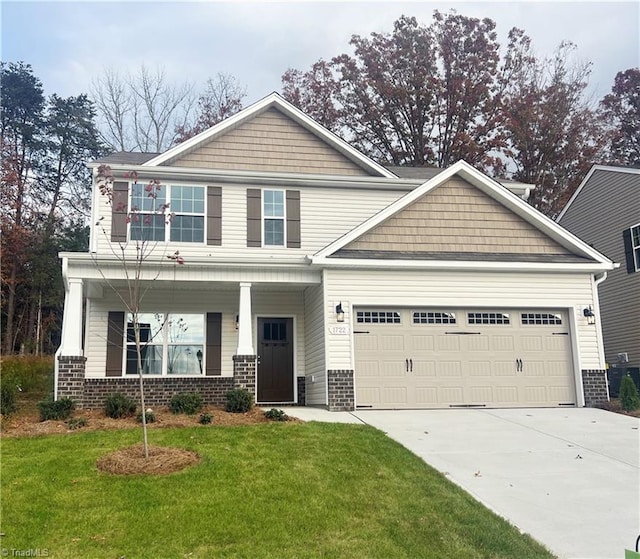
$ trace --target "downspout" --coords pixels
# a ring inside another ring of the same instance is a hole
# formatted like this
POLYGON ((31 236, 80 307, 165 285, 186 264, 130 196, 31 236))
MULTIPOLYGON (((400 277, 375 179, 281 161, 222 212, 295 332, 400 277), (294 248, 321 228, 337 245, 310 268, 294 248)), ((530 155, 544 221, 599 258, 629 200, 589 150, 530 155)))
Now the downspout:
MULTIPOLYGON (((594 307, 598 310, 598 314, 596 322, 597 334, 600 342, 599 346, 600 346, 599 356, 606 369, 606 363, 604 353, 604 344, 602 331, 601 316, 599 301, 599 295, 598 286, 608 277, 608 272, 605 271, 599 274, 594 274, 594 291, 593 295, 594 299, 594 307)), ((608 391, 608 382, 607 384, 607 393, 608 391)))

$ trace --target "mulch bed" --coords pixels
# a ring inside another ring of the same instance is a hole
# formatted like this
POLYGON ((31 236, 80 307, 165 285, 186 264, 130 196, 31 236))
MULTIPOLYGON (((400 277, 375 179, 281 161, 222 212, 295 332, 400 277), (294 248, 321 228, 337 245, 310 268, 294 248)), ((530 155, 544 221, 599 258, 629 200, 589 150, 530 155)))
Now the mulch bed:
MULTIPOLYGON (((102 409, 90 410, 75 410, 72 415, 73 419, 84 418, 86 425, 72 430, 66 421, 55 421, 51 420, 40 422, 38 413, 34 406, 19 406, 19 412, 6 418, 0 418, 0 437, 19 437, 82 432, 100 430, 111 430, 133 428, 140 428, 141 424, 133 417, 114 419, 107 417, 102 409)), ((149 429, 180 427, 191 427, 199 425, 200 413, 207 413, 213 417, 211 424, 201 427, 206 428, 215 428, 215 426, 230 426, 260 424, 269 422, 260 408, 256 407, 245 413, 228 413, 222 407, 207 406, 196 415, 173 414, 166 407, 153 409, 156 421, 147 425, 149 429)), ((294 418, 289 421, 299 421, 294 418)))
POLYGON ((115 451, 98 459, 97 468, 102 471, 117 475, 133 475, 137 474, 162 475, 182 470, 199 462, 200 458, 198 454, 194 452, 178 448, 150 446, 148 448, 148 458, 145 457, 142 443, 115 451))

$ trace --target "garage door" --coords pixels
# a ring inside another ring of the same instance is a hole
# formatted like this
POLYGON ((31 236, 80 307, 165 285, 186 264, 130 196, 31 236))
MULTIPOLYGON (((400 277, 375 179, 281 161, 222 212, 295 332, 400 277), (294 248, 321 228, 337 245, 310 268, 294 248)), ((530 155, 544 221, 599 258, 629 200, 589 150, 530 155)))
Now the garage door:
POLYGON ((463 406, 509 407, 540 407, 576 404, 576 399, 572 368, 570 332, 566 312, 540 309, 369 309, 356 309, 356 322, 354 326, 356 400, 357 407, 386 408, 437 408, 463 406))

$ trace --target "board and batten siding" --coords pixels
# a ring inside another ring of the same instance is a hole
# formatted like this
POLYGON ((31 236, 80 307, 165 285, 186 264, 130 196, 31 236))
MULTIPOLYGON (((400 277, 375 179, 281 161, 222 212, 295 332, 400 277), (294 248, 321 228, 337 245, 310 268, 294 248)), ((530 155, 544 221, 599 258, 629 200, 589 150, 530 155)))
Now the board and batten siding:
POLYGON ((561 225, 620 265, 617 269, 608 272, 607 279, 599 285, 600 312, 601 316, 606 360, 610 363, 617 363, 617 353, 629 353, 629 365, 640 366, 640 272, 628 273, 625 258, 623 231, 640 222, 640 174, 637 170, 628 172, 596 169, 560 220, 561 225))
MULTIPOLYGON (((575 309, 577 332, 573 332, 577 346, 580 369, 603 369, 598 342, 598 332, 595 325, 588 325, 581 313, 583 306, 593 304, 593 283, 590 274, 501 273, 472 271, 466 272, 429 271, 337 270, 325 270, 324 278, 325 292, 325 317, 331 317, 335 313, 333 301, 342 301, 343 306, 348 305, 345 324, 351 324, 351 331, 355 326, 355 317, 351 315, 353 307, 372 306, 388 308, 400 307, 477 308, 490 307, 500 309, 510 308, 575 309)), ((327 334, 327 369, 353 369, 354 363, 352 335, 348 336, 327 334)))
MULTIPOLYGON (((406 192, 371 189, 304 187, 295 190, 300 190, 300 230, 301 248, 267 247, 247 247, 247 190, 258 187, 254 185, 222 185, 222 203, 221 246, 209 246, 205 243, 158 242, 154 247, 155 254, 173 254, 177 249, 188 264, 189 257, 205 257, 209 255, 237 257, 240 253, 249 261, 253 258, 269 256, 297 259, 320 250, 402 196, 406 192)), ((110 246, 111 225, 110 214, 111 210, 104 197, 99 197, 99 216, 106 216, 98 225, 94 225, 98 254, 112 254, 110 246)), ((175 181, 163 181, 167 184, 216 185, 211 182, 206 183, 175 181)), ((125 248, 130 255, 135 255, 135 242, 131 241, 125 248)))
MULTIPOLYGON (((205 291, 178 289, 174 290, 157 288, 150 291, 145 295, 142 312, 174 312, 198 314, 209 312, 222 312, 222 351, 221 356, 222 376, 233 376, 233 362, 232 358, 236 351, 238 334, 235 328, 235 318, 238 312, 239 292, 235 290, 225 290, 205 291)), ((105 374, 106 348, 108 317, 109 311, 124 310, 121 302, 115 293, 106 291, 103 298, 89 300, 85 333, 86 376, 92 378, 103 378, 105 374)), ((252 290, 252 312, 254 316, 290 316, 294 318, 296 351, 295 358, 296 374, 304 377, 305 363, 304 313, 303 294, 301 290, 289 292, 273 292, 252 290)), ((254 345, 257 339, 256 319, 253 323, 254 345)))
POLYGON ((336 175, 368 176, 369 173, 338 151, 275 108, 271 108, 263 112, 214 138, 208 143, 195 149, 191 152, 168 164, 179 167, 208 168, 231 170, 282 172, 336 175))
POLYGON ((311 405, 326 405, 326 397, 325 336, 324 303, 324 292, 323 285, 307 287, 304 292, 305 315, 306 369, 306 404, 311 405))
POLYGON ((460 178, 455 177, 430 192, 345 247, 347 249, 424 252, 527 254, 571 254, 566 249, 545 235, 532 225, 477 188, 460 178))

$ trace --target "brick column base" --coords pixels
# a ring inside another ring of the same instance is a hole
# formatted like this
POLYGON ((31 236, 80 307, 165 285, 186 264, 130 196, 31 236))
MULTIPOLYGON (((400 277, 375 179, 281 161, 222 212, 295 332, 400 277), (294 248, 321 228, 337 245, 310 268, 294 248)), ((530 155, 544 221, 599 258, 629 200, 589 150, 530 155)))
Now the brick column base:
POLYGON ((71 398, 75 403, 77 408, 83 408, 86 357, 82 356, 61 356, 58 357, 58 364, 57 395, 58 399, 63 398, 71 398))
POLYGON ((329 411, 353 411, 355 407, 354 380, 354 370, 327 370, 328 394, 328 407, 329 411))
POLYGON ((592 407, 602 403, 609 401, 609 397, 606 370, 593 370, 582 370, 582 377, 585 400, 585 405, 588 407, 592 407))
POLYGON ((302 406, 306 406, 306 377, 296 377, 297 387, 297 405, 302 406))
POLYGON ((233 360, 234 364, 233 371, 234 384, 236 388, 242 388, 248 390, 253 396, 255 402, 256 390, 256 385, 257 355, 234 355, 233 360))

